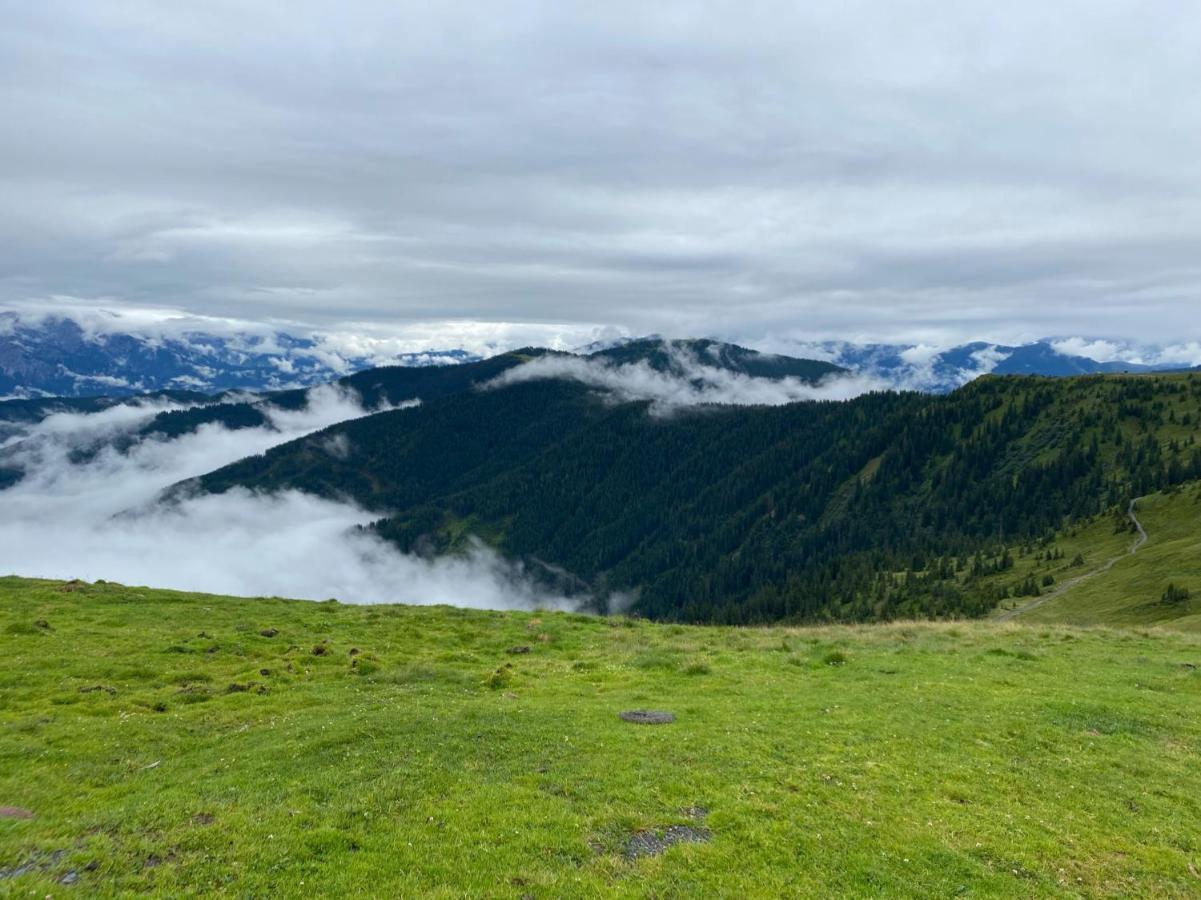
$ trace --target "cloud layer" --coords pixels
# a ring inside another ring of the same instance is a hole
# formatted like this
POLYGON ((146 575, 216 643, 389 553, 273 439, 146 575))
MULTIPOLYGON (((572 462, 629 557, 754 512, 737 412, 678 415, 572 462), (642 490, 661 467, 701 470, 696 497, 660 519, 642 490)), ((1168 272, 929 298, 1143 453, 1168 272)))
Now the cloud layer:
POLYGON ((187 7, 137 0, 117 4, 64 0, 8 9, 0 45, 0 115, 13 125, 0 136, 0 303, 76 297, 222 317, 298 321, 360 333, 384 325, 428 330, 451 320, 473 335, 495 322, 588 332, 610 323, 638 334, 710 335, 751 342, 770 336, 952 342, 975 336, 1008 343, 1055 333, 1160 341, 1192 335, 1201 282, 1201 170, 1195 162, 1201 115, 1201 6, 1169 0, 975 3, 905 0, 893 3, 520 3, 488 16, 475 4, 214 2, 187 7))
MULTIPOLYGON (((292 491, 269 496, 237 491, 222 495, 193 497, 168 505, 154 503, 162 488, 364 412, 354 396, 328 387, 311 390, 305 410, 270 410, 273 427, 231 431, 213 424, 174 440, 145 440, 124 454, 104 442, 145 422, 166 405, 126 404, 91 415, 65 414, 52 415, 20 438, 7 441, 7 452, 28 471, 25 479, 0 493, 0 572, 42 577, 97 579, 248 596, 272 595, 362 603, 395 602, 502 608, 564 605, 533 587, 520 570, 481 546, 464 557, 429 560, 405 555, 356 527, 374 518, 361 509, 292 491), (71 451, 100 443, 104 448, 85 463, 72 463, 71 451)), ((327 440, 324 452, 345 453, 349 448, 327 440)))
POLYGON ((671 371, 659 371, 642 361, 616 365, 602 359, 589 359, 572 356, 544 356, 507 370, 483 387, 493 389, 535 380, 564 379, 576 381, 597 389, 615 402, 649 401, 654 414, 668 414, 685 407, 708 404, 751 405, 777 405, 810 400, 847 400, 873 390, 886 390, 890 386, 875 378, 850 374, 828 376, 815 385, 793 377, 774 379, 755 377, 708 365, 686 350, 665 343, 671 363, 671 371))

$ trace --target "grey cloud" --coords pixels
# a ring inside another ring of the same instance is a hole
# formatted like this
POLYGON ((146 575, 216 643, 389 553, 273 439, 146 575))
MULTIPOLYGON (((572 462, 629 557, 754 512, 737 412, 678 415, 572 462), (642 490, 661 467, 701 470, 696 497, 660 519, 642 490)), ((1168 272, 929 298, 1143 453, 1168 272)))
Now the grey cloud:
POLYGON ((401 327, 437 321, 539 323, 750 339, 794 331, 817 337, 1016 340, 1053 333, 1164 340, 1193 328, 1201 279, 1201 169, 1195 164, 1201 133, 1201 10, 1178 2, 956 3, 509 4, 503 14, 472 4, 217 3, 170 9, 152 2, 68 2, 12 9, 0 40, 0 112, 12 126, 0 138, 0 304, 66 295, 228 317, 401 327))

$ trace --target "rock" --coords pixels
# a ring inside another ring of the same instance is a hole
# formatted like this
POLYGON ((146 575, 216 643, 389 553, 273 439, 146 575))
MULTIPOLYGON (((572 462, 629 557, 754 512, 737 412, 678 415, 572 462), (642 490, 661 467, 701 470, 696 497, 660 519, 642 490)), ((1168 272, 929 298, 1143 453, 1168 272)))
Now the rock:
POLYGON ((704 843, 711 840, 712 834, 708 828, 679 825, 674 825, 659 832, 648 830, 634 833, 627 842, 624 855, 628 859, 659 855, 671 846, 680 843, 704 843))
POLYGON ((260 631, 260 635, 264 637, 271 638, 277 636, 279 633, 278 629, 272 628, 268 628, 260 631))
POLYGON ((637 724, 656 725, 673 723, 676 719, 675 714, 665 711, 643 710, 632 710, 619 713, 619 717, 625 721, 637 724))
POLYGON ((521 646, 516 646, 508 648, 506 652, 509 654, 516 655, 527 654, 531 652, 531 647, 523 645, 521 646))

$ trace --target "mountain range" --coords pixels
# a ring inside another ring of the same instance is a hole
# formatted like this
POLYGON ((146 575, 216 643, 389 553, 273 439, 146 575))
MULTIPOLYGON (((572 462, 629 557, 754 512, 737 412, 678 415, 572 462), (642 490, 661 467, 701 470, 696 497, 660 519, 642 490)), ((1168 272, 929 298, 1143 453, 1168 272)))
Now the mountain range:
MULTIPOLYGON (((700 406, 656 416, 653 400, 618 402, 613 393, 579 377, 515 379, 538 356, 524 352, 425 374, 440 389, 414 408, 383 412, 346 422, 210 473, 176 490, 218 493, 237 488, 260 492, 296 489, 326 497, 349 498, 381 515, 373 530, 410 553, 453 554, 478 539, 545 575, 557 587, 628 602, 635 611, 658 618, 736 622, 972 614, 985 613, 1003 598, 953 582, 965 565, 996 571, 1008 542, 1041 540, 1069 522, 1096 515, 1147 491, 1201 477, 1194 427, 1201 419, 1201 376, 1026 378, 989 376, 947 395, 875 391, 844 402, 700 406), (502 388, 459 390, 471 371, 476 389, 501 371, 502 388)), ((663 357, 656 342, 639 342, 590 356, 616 369, 663 357)), ((374 381, 392 401, 420 394, 414 373, 394 369, 374 381)))
MULTIPOLYGON (((187 390, 211 393, 228 390, 270 391, 319 384, 381 363, 378 358, 344 353, 319 336, 300 337, 277 330, 263 334, 187 331, 171 335, 97 331, 65 316, 30 320, 0 310, 0 398, 128 396, 163 390, 187 390)), ((399 365, 416 366, 473 361, 480 357, 459 349, 397 354, 388 361, 399 365)))
MULTIPOLYGON (((0 310, 0 398, 127 396, 162 390, 185 390, 212 393, 228 390, 272 391, 324 383, 354 372, 382 365, 416 366, 479 361, 480 355, 461 348, 435 349, 381 356, 347 351, 344 345, 316 332, 300 336, 283 331, 217 333, 198 329, 161 333, 96 329, 96 323, 53 314, 38 319, 0 310)), ((846 368, 892 387, 933 392, 948 392, 983 374, 1028 374, 1054 376, 1181 369, 1182 362, 1099 361, 1070 351, 1068 343, 1046 340, 1022 345, 1006 345, 979 341, 942 349, 906 344, 864 344, 836 341, 797 344, 785 358, 804 357, 846 368)), ((627 338, 578 348, 580 355, 616 349, 637 339, 627 338)), ((1156 360, 1155 352, 1132 353, 1141 360, 1156 360)))
MULTIPOLYGON (((1201 478, 1201 374, 1098 374, 1067 378, 989 374, 947 394, 874 390, 875 382, 832 363, 765 354, 720 342, 645 339, 577 355, 532 347, 456 365, 374 367, 336 380, 331 388, 365 413, 174 485, 158 501, 169 506, 207 495, 267 496, 293 491, 354 505, 376 517, 367 530, 405 553, 430 558, 459 555, 483 544, 555 592, 600 610, 624 609, 658 619, 739 623, 982 615, 1012 596, 1039 592, 1036 583, 999 583, 1016 547, 1042 547, 1064 528, 1125 507, 1132 498, 1201 478)), ((301 411, 316 401, 314 390, 300 388, 256 394, 161 393, 136 402, 170 404, 127 428, 100 432, 71 449, 75 464, 151 441, 162 444, 211 428, 271 430, 279 411, 301 411)), ((22 432, 52 412, 99 412, 123 400, 80 398, 0 402, 0 425, 10 430, 0 451, 0 488, 22 481, 22 432)))

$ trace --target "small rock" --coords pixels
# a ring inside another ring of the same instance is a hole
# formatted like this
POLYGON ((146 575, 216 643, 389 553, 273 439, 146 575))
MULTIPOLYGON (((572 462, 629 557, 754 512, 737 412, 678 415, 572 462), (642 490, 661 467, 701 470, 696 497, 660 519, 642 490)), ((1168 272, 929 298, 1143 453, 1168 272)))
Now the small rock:
POLYGON ((637 724, 656 725, 673 723, 676 719, 675 714, 665 711, 643 710, 632 710, 619 713, 619 717, 625 721, 637 724))
POLYGON ((264 637, 271 638, 277 636, 279 633, 278 629, 272 628, 268 628, 260 631, 260 635, 264 637))
POLYGON ((661 833, 651 830, 638 832, 632 835, 626 844, 625 855, 627 859, 635 859, 639 857, 659 855, 671 846, 680 843, 705 843, 711 840, 712 835, 708 828, 677 825, 664 829, 661 833))
POLYGON ((76 871, 72 870, 63 875, 59 882, 64 885, 71 885, 76 883, 79 877, 76 871))
POLYGON ((348 651, 348 655, 353 657, 359 655, 361 651, 357 648, 352 648, 348 651))
POLYGON ((531 652, 531 648, 528 646, 522 645, 508 648, 507 653, 515 655, 527 654, 531 652))

